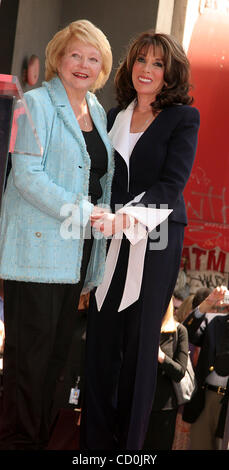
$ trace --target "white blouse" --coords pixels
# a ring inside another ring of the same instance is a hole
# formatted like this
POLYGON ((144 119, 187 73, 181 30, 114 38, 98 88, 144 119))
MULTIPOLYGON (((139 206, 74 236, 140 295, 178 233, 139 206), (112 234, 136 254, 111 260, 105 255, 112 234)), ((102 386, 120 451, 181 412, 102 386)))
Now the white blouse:
POLYGON ((129 157, 130 157, 135 146, 137 142, 141 136, 142 134, 143 136, 143 132, 133 133, 130 132, 129 137, 129 157))

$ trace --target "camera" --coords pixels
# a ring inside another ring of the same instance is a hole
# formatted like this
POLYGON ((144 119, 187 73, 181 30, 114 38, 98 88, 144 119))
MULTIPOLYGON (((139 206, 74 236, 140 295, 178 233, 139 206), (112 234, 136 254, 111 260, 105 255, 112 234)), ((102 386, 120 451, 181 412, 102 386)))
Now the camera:
POLYGON ((225 304, 229 304, 229 291, 226 291, 224 295, 223 303, 225 304))

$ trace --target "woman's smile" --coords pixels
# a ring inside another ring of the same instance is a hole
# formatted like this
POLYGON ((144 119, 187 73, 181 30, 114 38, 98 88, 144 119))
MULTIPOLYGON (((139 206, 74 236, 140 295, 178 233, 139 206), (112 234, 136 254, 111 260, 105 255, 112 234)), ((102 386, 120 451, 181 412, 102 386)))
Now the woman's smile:
POLYGON ((73 75, 77 78, 85 80, 86 79, 90 76, 89 75, 84 73, 78 72, 74 72, 73 75))
POLYGON ((147 77, 141 76, 139 76, 138 79, 140 82, 145 83, 150 83, 148 84, 152 83, 152 79, 147 77))

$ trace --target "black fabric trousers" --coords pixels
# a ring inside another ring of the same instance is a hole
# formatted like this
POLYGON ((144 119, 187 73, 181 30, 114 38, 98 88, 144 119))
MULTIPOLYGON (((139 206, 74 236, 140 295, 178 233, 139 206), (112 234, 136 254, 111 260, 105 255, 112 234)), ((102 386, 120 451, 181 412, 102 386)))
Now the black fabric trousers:
POLYGON ((1 416, 0 437, 0 449, 37 449, 44 448, 48 441, 51 423, 51 412, 57 381, 65 365, 73 336, 77 325, 77 309, 81 292, 83 286, 92 245, 92 240, 85 240, 80 282, 76 284, 51 284, 27 282, 9 281, 4 281, 4 312, 6 336, 4 354, 3 389, 3 416, 1 416))
POLYGON ((166 310, 174 289, 179 269, 182 249, 184 225, 175 223, 169 223, 169 245, 163 250, 154 250, 146 254, 141 291, 139 299, 125 310, 118 312, 125 282, 129 253, 129 241, 124 238, 122 242, 116 267, 109 290, 101 310, 97 310, 94 294, 92 295, 88 314, 86 352, 85 389, 85 397, 81 421, 81 448, 93 450, 98 449, 106 450, 119 449, 138 450, 142 448, 148 425, 148 420, 150 415, 156 382, 160 330, 162 317, 166 310))

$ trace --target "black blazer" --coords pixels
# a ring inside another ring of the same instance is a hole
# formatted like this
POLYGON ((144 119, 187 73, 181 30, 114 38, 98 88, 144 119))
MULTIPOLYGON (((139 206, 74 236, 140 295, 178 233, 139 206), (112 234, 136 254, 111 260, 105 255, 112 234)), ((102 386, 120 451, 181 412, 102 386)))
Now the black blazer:
POLYGON ((202 388, 209 373, 214 370, 220 375, 225 376, 229 374, 229 331, 228 329, 229 315, 217 315, 209 321, 209 319, 206 315, 202 315, 199 319, 195 317, 195 309, 187 318, 184 323, 188 331, 189 341, 193 344, 201 348, 200 351, 195 371, 198 388, 191 401, 184 406, 183 419, 188 422, 194 422, 202 411, 205 401, 205 393, 203 388, 202 388), (228 336, 226 341, 225 334, 228 336))
POLYGON ((160 346, 162 350, 166 355, 164 363, 158 363, 157 382, 156 390, 153 405, 152 411, 166 410, 177 408, 177 401, 173 386, 171 381, 179 382, 183 377, 186 371, 188 355, 188 334, 186 328, 180 323, 177 328, 177 335, 175 332, 169 333, 161 333, 160 338, 160 346))
MULTIPOLYGON (((187 220, 183 195, 182 193, 189 177, 193 165, 197 144, 197 138, 199 126, 199 113, 196 108, 186 105, 173 105, 162 110, 140 138, 134 148, 130 160, 130 186, 128 192, 128 176, 126 164, 123 159, 117 151, 115 151, 115 171, 112 188, 112 208, 114 211, 114 204, 125 204, 144 191, 147 191, 140 201, 143 205, 153 204, 158 207, 162 204, 168 204, 168 208, 174 209, 168 220, 179 222, 186 224, 187 220)), ((108 130, 110 130, 118 113, 121 110, 119 106, 110 110, 108 114, 108 130)))

